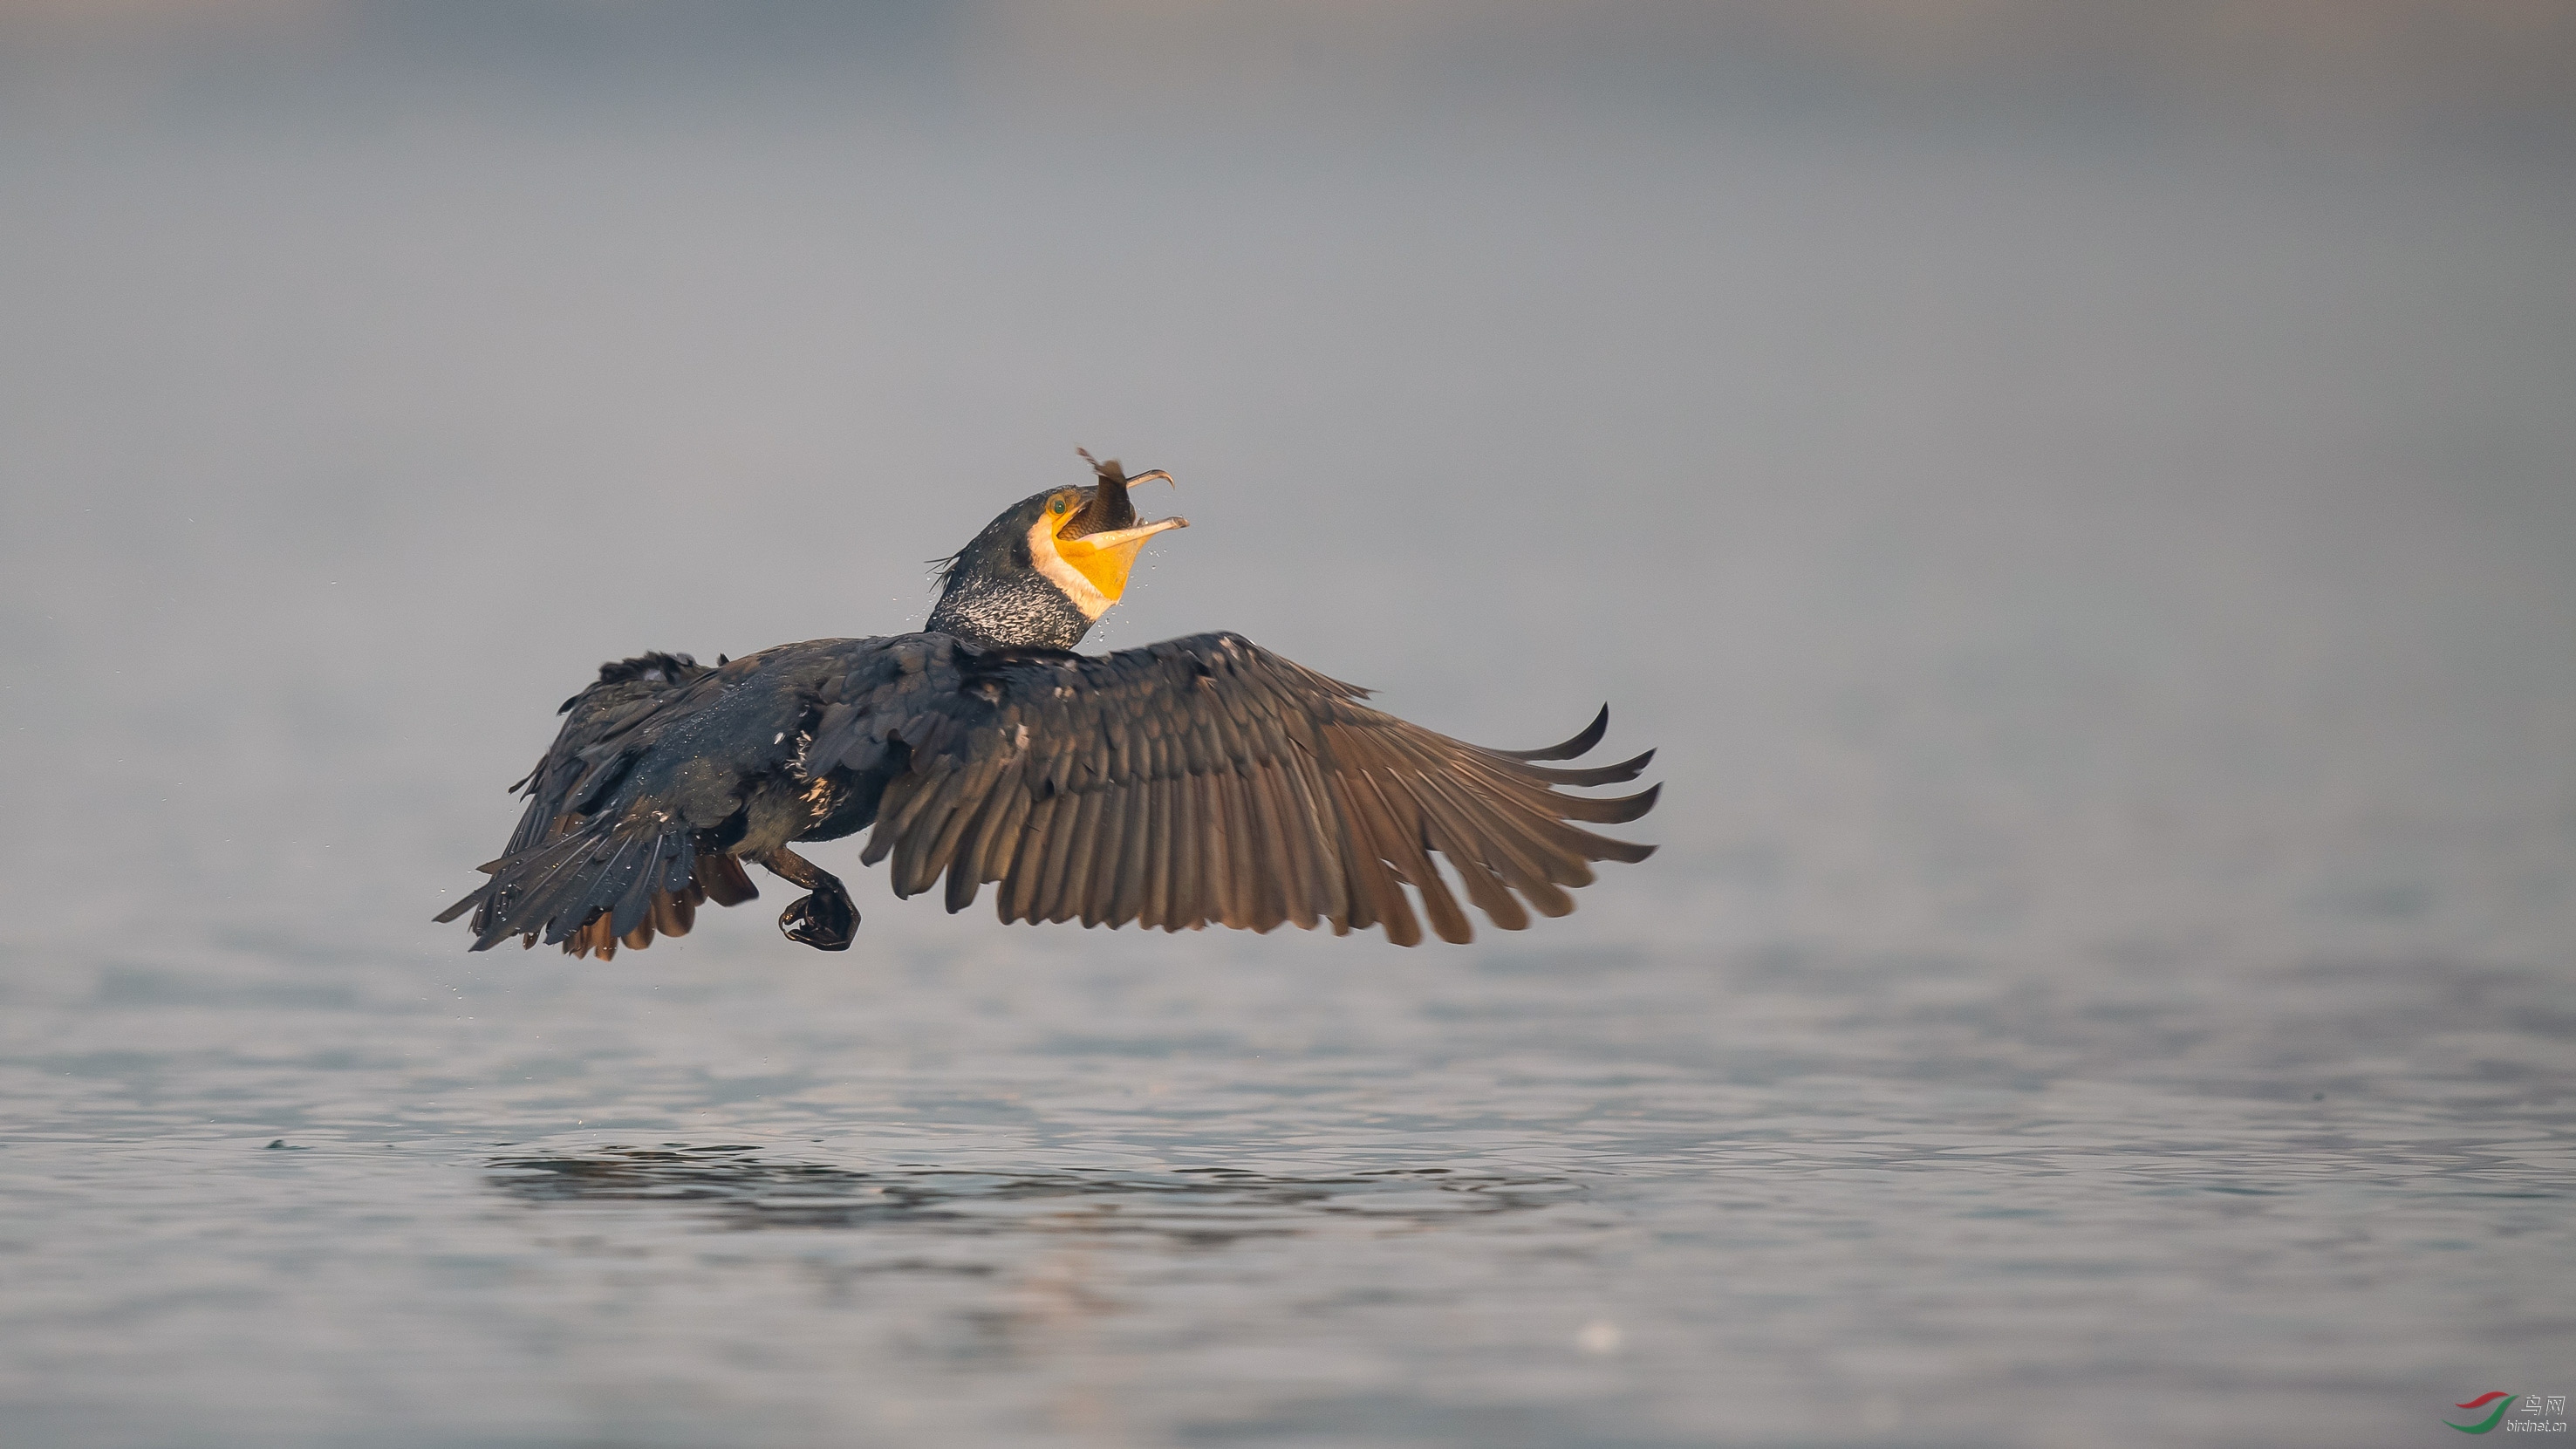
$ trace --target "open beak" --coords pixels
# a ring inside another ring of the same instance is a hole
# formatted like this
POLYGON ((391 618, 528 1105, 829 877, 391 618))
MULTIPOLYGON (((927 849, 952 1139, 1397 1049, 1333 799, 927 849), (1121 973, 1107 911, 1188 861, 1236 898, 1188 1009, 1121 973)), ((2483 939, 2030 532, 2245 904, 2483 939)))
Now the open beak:
POLYGON ((1131 568, 1145 541, 1159 533, 1188 526, 1186 518, 1175 517, 1134 526, 1056 540, 1057 551, 1063 559, 1112 601, 1121 598, 1131 568))
POLYGON ((1118 460, 1096 461, 1087 451, 1077 450, 1086 461, 1092 462, 1098 479, 1091 499, 1065 521, 1056 538, 1058 554, 1111 600, 1119 599, 1142 543, 1159 532, 1187 526, 1187 519, 1175 518, 1141 524, 1127 491, 1132 483, 1158 479, 1178 487, 1168 472, 1156 469, 1128 478, 1118 460))

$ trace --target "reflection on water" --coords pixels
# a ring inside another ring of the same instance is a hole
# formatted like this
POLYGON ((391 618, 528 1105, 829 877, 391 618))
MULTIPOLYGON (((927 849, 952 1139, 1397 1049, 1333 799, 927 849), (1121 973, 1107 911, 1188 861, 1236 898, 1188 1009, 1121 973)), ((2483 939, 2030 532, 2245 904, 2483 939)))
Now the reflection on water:
POLYGON ((486 1182, 517 1201, 532 1204, 684 1206, 728 1230, 913 1227, 961 1236, 1016 1232, 1155 1237, 1193 1246, 1219 1246, 1251 1238, 1294 1235, 1324 1217, 1429 1227, 1465 1218, 1540 1209, 1582 1195, 1581 1185, 1559 1177, 1464 1172, 1441 1168, 1360 1170, 1344 1175, 1283 1177, 1227 1168, 1180 1169, 1170 1172, 1000 1172, 924 1167, 868 1171, 768 1159, 755 1146, 614 1147, 579 1156, 496 1157, 486 1182))

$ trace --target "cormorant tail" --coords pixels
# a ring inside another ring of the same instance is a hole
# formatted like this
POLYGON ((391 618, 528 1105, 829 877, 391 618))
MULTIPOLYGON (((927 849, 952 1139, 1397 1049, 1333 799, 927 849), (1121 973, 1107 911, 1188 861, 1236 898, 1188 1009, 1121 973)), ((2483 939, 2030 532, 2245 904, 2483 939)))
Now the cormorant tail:
POLYGON ((484 950, 515 934, 531 947, 541 938, 573 955, 612 958, 618 945, 644 950, 655 935, 681 936, 692 928, 696 906, 710 900, 725 907, 755 898, 758 891, 738 861, 697 832, 649 833, 601 821, 482 866, 493 879, 436 917, 442 923, 473 911, 474 950, 484 950))

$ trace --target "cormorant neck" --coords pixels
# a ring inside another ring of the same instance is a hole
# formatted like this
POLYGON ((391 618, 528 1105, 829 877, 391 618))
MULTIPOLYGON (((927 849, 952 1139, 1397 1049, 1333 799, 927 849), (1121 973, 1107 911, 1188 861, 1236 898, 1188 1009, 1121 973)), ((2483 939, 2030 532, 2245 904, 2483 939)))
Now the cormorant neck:
POLYGON ((1032 572, 1015 576, 950 579, 923 626, 926 632, 946 633, 980 650, 1019 648, 1073 649, 1087 633, 1092 622, 1076 604, 1046 580, 1032 572))

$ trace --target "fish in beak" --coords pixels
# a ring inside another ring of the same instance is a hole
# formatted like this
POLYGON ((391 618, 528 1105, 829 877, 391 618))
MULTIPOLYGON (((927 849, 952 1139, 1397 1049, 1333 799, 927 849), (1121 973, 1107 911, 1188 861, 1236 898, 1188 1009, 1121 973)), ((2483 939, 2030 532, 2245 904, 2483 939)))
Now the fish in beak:
POLYGON ((1077 450, 1094 468, 1098 480, 1084 506, 1068 515, 1054 536, 1058 555, 1111 601, 1120 598, 1136 557, 1145 541, 1157 534, 1189 525, 1180 516, 1141 524, 1129 494, 1130 484, 1157 479, 1178 486, 1167 472, 1158 469, 1128 477, 1118 460, 1093 460, 1087 451, 1077 450))

